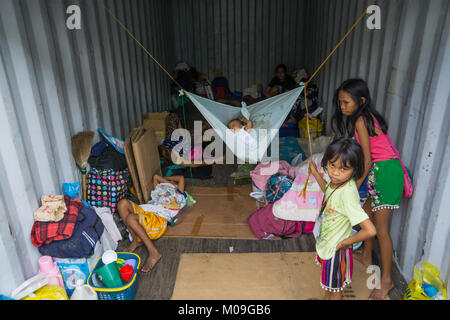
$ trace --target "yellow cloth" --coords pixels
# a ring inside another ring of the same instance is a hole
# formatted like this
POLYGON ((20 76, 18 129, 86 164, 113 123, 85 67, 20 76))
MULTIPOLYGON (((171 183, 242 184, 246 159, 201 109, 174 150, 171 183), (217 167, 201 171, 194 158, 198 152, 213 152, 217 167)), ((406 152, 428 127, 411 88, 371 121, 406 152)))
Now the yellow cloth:
MULTIPOLYGON (((159 216, 152 212, 147 212, 143 210, 140 206, 131 201, 130 202, 134 212, 138 215, 140 224, 145 230, 149 238, 153 240, 160 238, 165 232, 167 228, 167 220, 159 216)), ((139 243, 142 240, 138 238, 139 243)))

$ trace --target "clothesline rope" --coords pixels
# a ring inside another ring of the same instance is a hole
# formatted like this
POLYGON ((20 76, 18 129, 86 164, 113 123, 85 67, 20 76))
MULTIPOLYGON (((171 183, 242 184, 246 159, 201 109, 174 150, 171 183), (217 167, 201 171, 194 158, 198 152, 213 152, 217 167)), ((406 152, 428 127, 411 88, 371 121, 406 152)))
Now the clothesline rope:
MULTIPOLYGON (((347 32, 344 36, 327 57, 316 70, 313 74, 307 81, 304 88, 304 93, 306 112, 306 125, 308 140, 310 155, 312 162, 312 145, 310 132, 309 121, 309 112, 307 104, 307 86, 322 68, 340 46, 343 42, 348 36, 356 27, 367 13, 368 8, 376 3, 377 0, 374 0, 370 5, 352 26, 347 32)), ((306 191, 309 180, 312 171, 308 168, 308 175, 303 189, 299 195, 306 199, 306 191)))
MULTIPOLYGON (((344 36, 327 57, 315 71, 311 77, 306 81, 304 88, 304 92, 306 112, 306 125, 310 154, 312 157, 312 146, 309 123, 309 111, 307 105, 307 93, 306 95, 308 85, 340 46, 343 42, 348 36, 356 27, 367 13, 367 9, 371 6, 375 4, 377 0, 373 0, 373 1, 370 5, 351 27, 344 36)), ((112 12, 101 0, 97 0, 105 9, 111 16, 128 34, 144 51, 164 72, 185 94, 185 95, 189 97, 187 93, 183 88, 173 77, 158 61, 135 37, 127 28, 112 12)), ((303 189, 299 196, 306 197, 306 189, 311 173, 308 169, 308 176, 303 189)), ((192 171, 191 173, 191 179, 192 177, 192 171)))
POLYGON ((128 34, 145 52, 164 72, 181 90, 186 93, 182 86, 177 82, 174 78, 159 62, 142 44, 140 41, 135 38, 135 37, 128 29, 112 12, 101 0, 97 0, 105 9, 116 22, 125 30, 128 34))

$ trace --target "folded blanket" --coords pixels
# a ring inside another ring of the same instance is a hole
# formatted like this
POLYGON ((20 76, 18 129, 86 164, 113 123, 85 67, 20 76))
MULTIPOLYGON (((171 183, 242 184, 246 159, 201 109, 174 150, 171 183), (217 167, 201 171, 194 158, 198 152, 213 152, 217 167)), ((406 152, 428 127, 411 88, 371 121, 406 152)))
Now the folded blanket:
POLYGON ((41 204, 42 204, 40 208, 34 212, 34 220, 42 222, 57 222, 63 219, 64 214, 67 210, 66 204, 65 204, 63 195, 54 195, 50 196, 41 196, 41 204))
POLYGON ((76 223, 79 212, 83 206, 83 205, 80 201, 76 201, 67 196, 64 196, 64 200, 67 210, 64 214, 64 217, 60 221, 56 222, 45 222, 35 221, 32 228, 31 235, 31 241, 34 246, 39 247, 44 244, 48 244, 53 241, 66 239, 71 237, 76 223))

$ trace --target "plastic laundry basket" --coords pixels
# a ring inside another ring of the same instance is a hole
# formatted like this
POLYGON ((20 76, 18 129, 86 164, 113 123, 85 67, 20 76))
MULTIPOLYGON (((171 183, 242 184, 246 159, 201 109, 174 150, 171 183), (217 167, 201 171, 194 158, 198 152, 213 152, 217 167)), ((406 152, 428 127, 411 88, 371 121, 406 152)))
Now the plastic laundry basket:
POLYGON ((123 260, 133 259, 137 259, 137 264, 132 277, 129 282, 119 287, 110 287, 112 288, 101 287, 94 285, 92 277, 95 271, 100 268, 104 265, 101 258, 98 259, 96 264, 94 268, 90 274, 88 278, 88 284, 97 292, 99 300, 133 300, 135 295, 138 281, 138 270, 141 262, 140 258, 137 254, 131 253, 118 252, 117 254, 119 259, 125 259, 123 260))

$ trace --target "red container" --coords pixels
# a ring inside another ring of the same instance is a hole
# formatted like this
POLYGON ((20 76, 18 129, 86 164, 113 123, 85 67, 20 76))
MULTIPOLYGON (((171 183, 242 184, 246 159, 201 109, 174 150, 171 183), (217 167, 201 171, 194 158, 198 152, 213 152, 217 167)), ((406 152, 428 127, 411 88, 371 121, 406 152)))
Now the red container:
POLYGON ((129 265, 124 265, 120 270, 120 274, 122 278, 125 282, 126 283, 128 283, 132 277, 134 272, 133 267, 129 265))

